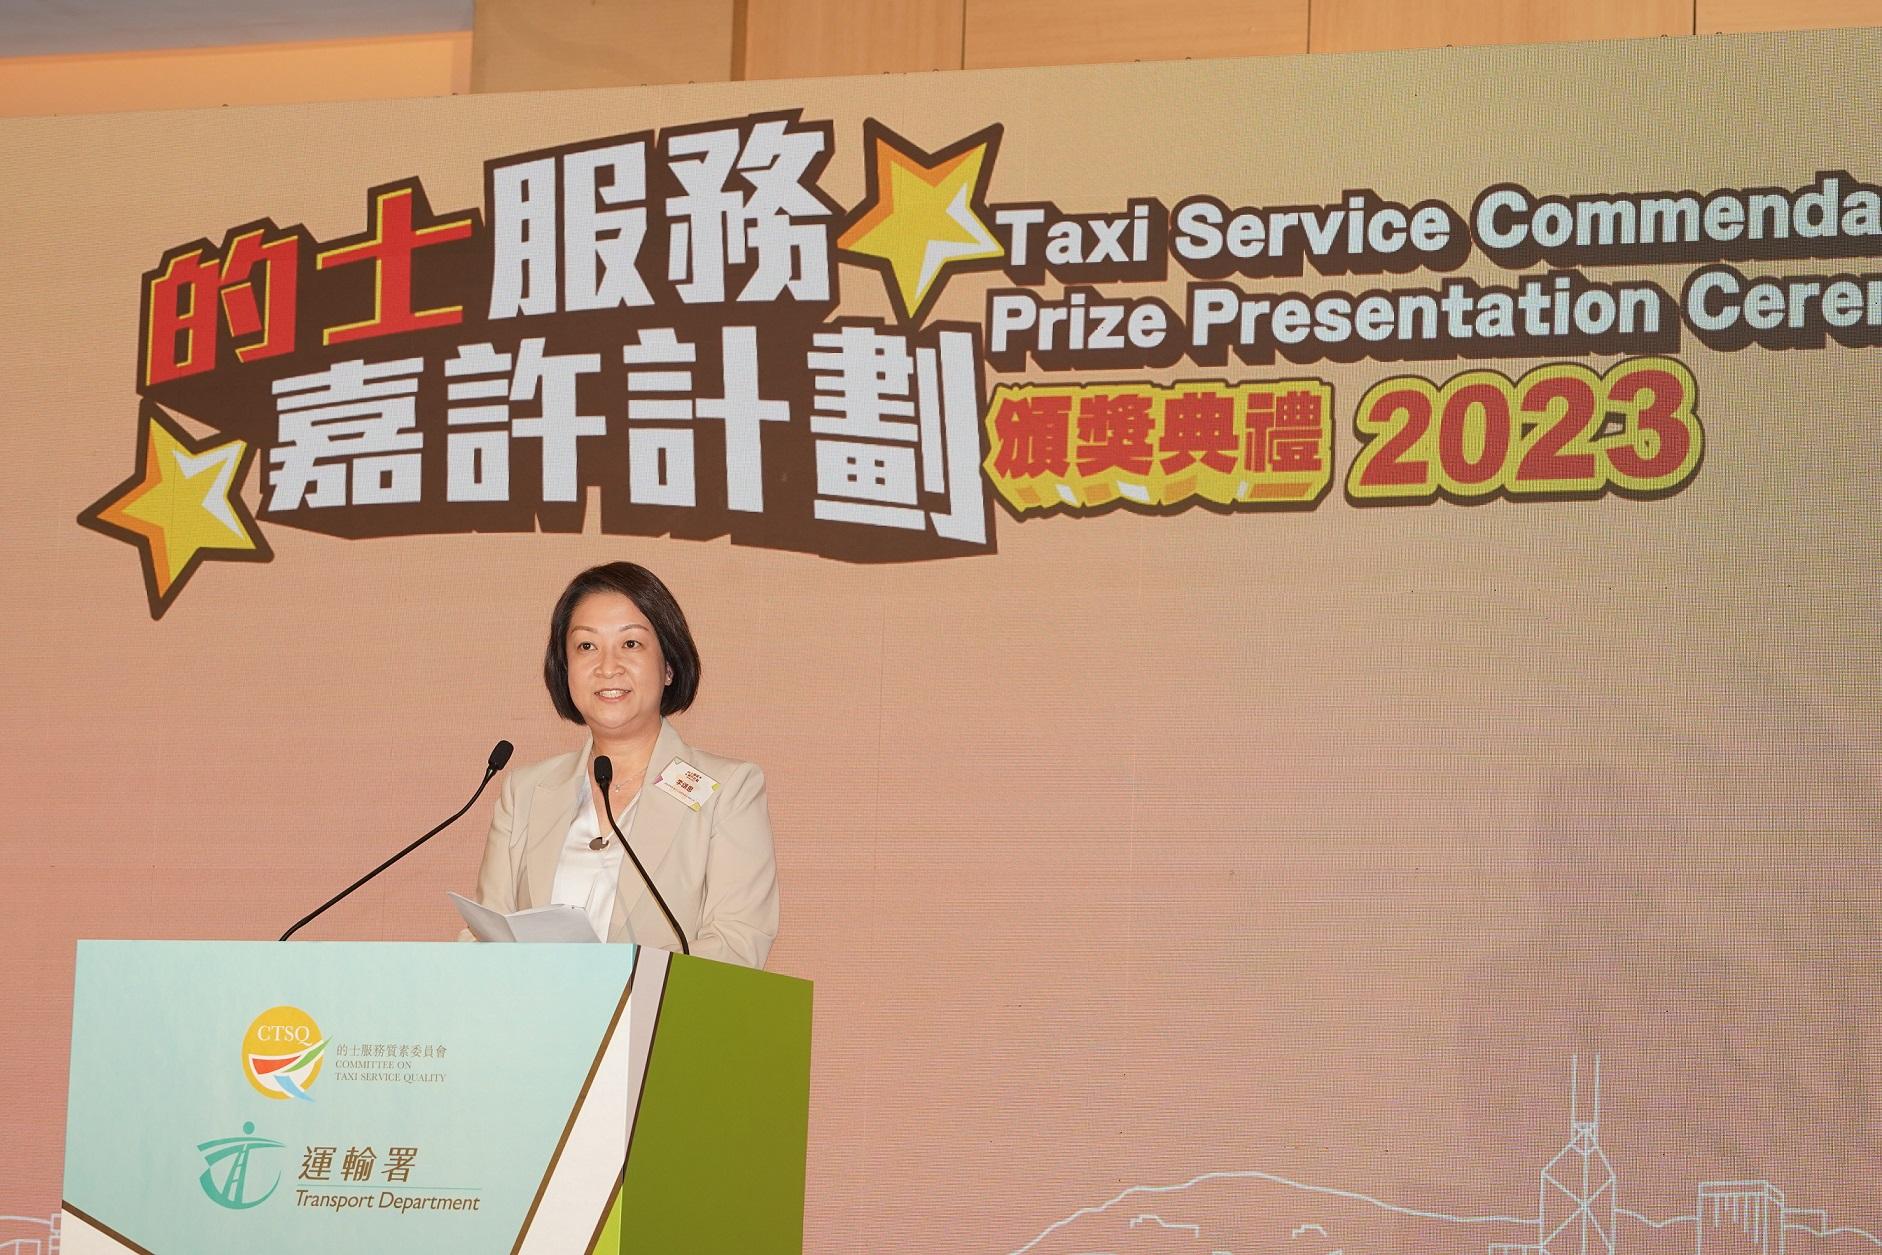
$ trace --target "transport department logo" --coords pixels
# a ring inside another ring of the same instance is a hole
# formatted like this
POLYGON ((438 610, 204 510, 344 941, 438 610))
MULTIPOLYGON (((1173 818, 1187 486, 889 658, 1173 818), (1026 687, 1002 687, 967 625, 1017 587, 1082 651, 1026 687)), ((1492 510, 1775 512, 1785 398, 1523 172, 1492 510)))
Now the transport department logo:
POLYGON ((207 1165, 198 1179, 204 1193, 219 1206, 233 1210, 246 1210, 264 1203, 278 1187, 280 1178, 278 1171, 266 1191, 256 1196, 250 1196, 250 1158, 256 1150, 281 1149, 284 1144, 270 1139, 253 1136, 255 1125, 246 1121, 241 1128, 244 1136, 211 1140, 197 1145, 207 1165))
POLYGON ((321 1072, 327 1043, 314 1019, 299 1008, 283 1005, 262 1012, 249 1026, 243 1042, 243 1068, 250 1085, 269 1099, 313 1101, 307 1092, 321 1072))

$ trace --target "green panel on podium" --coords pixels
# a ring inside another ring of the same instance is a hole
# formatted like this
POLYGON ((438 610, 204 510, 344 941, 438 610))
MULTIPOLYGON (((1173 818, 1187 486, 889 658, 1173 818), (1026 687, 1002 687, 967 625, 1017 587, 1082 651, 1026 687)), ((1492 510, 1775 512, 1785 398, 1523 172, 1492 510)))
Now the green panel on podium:
POLYGON ((62 1230, 64 1255, 130 1251, 166 1255, 485 1251, 532 1255, 649 1250, 801 1252, 810 1001, 809 983, 629 946, 81 942, 78 955, 62 1230))
POLYGON ((809 1070, 810 1011, 809 987, 733 966, 675 959, 669 971, 643 1089, 630 1136, 622 1213, 632 1217, 638 1250, 764 1251, 769 1236, 802 1219, 807 1106, 799 1096, 809 1070), (741 1183, 738 1207, 715 1207, 719 1175, 741 1183))

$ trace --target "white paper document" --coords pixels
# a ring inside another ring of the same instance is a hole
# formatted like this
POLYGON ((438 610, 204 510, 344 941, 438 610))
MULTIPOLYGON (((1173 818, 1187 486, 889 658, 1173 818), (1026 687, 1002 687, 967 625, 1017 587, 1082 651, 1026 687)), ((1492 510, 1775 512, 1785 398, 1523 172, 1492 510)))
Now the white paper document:
POLYGON ((450 891, 449 896, 472 933, 480 942, 600 942, 586 913, 582 908, 570 905, 554 905, 529 909, 506 915, 450 891))

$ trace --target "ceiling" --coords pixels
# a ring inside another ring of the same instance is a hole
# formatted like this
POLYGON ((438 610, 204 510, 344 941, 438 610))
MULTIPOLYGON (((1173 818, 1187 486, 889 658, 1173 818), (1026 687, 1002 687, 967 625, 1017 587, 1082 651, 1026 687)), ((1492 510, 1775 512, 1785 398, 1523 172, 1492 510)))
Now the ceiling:
POLYGON ((77 54, 433 33, 471 29, 473 0, 0 0, 0 57, 77 54))

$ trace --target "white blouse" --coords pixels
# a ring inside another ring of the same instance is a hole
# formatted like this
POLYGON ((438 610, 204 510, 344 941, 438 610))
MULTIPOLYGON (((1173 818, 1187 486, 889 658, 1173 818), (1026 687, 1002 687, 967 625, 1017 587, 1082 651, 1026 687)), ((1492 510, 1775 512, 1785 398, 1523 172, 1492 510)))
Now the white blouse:
MULTIPOLYGON (((584 788, 578 814, 569 827, 557 863, 550 903, 583 908, 600 940, 607 940, 615 906, 616 889, 624 857, 621 843, 609 829, 607 846, 597 851, 590 845, 606 824, 598 813, 592 788, 584 788)), ((621 831, 629 836, 639 799, 638 795, 614 816, 621 831)), ((583 777, 588 778, 585 762, 583 777)))

